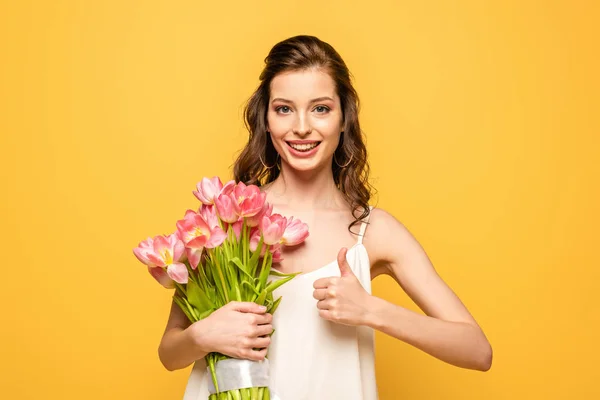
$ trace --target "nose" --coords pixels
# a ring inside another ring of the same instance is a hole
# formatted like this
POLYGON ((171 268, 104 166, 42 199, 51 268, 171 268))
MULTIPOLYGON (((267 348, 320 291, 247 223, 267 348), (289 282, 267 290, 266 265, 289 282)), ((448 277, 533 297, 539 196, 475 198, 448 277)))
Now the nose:
POLYGON ((307 119, 308 118, 300 113, 299 113, 294 125, 293 132, 301 136, 304 136, 310 133, 311 133, 312 129, 307 119))

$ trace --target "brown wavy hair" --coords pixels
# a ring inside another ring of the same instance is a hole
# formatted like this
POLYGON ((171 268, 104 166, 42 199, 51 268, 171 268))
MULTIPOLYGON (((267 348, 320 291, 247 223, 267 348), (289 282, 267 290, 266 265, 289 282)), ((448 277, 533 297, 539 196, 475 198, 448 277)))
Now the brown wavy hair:
POLYGON ((275 45, 264 60, 265 66, 259 77, 260 83, 258 87, 248 100, 244 108, 244 121, 249 134, 249 141, 239 155, 234 164, 234 180, 261 186, 274 181, 280 174, 280 160, 267 131, 267 114, 270 95, 270 84, 275 76, 284 72, 318 68, 329 74, 334 81, 337 93, 341 101, 343 120, 343 131, 332 162, 332 169, 334 181, 351 208, 354 221, 347 227, 352 232, 351 228, 370 213, 369 204, 372 188, 369 182, 369 166, 367 160, 367 152, 358 117, 360 105, 358 95, 351 82, 351 73, 342 58, 332 46, 314 36, 300 35, 283 40, 275 45))

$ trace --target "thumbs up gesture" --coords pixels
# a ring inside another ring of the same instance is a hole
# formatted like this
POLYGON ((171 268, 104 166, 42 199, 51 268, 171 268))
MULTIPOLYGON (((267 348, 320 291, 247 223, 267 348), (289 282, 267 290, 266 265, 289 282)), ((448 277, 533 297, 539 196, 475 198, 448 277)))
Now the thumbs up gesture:
POLYGON ((338 323, 346 325, 364 325, 369 311, 368 306, 371 296, 362 286, 360 282, 351 269, 346 259, 347 249, 343 247, 338 254, 337 261, 340 271, 340 277, 327 277, 316 280, 313 285, 315 289, 312 296, 317 300, 317 307, 322 318, 338 323))

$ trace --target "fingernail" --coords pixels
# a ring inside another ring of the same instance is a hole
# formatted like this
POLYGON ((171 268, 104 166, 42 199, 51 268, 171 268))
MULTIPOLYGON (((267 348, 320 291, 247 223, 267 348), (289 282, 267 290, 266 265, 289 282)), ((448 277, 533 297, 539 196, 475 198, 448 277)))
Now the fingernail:
POLYGON ((267 307, 265 306, 259 306, 260 311, 266 311, 267 307))

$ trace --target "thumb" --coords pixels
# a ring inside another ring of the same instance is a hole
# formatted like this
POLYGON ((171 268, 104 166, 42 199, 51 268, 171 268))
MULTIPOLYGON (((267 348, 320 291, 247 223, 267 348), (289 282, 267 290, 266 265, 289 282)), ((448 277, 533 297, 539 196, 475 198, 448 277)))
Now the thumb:
POLYGON ((347 252, 347 248, 342 248, 338 254, 337 261, 340 271, 342 277, 347 276, 353 276, 354 274, 349 265, 346 258, 347 252))
POLYGON ((267 311, 265 306, 261 306, 253 302, 245 302, 231 301, 230 304, 233 310, 238 312, 251 313, 261 314, 267 311))

